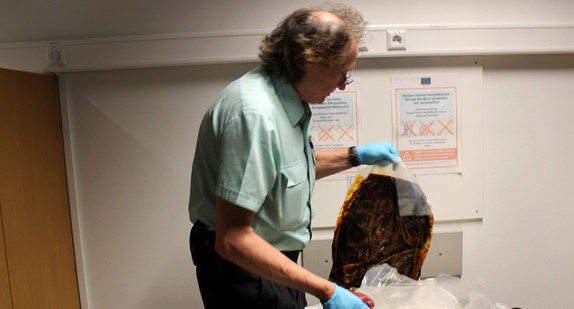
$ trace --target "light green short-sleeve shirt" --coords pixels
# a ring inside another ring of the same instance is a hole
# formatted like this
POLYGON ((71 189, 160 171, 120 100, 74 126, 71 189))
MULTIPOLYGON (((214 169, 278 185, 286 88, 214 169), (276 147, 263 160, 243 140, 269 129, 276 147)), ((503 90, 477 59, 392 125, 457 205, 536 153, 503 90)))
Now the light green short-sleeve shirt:
POLYGON ((311 221, 313 214, 311 195, 315 177, 315 159, 308 129, 311 114, 308 104, 301 102, 293 87, 280 74, 271 74, 259 66, 230 84, 220 94, 205 115, 200 127, 192 171, 189 211, 191 221, 200 220, 215 230, 215 199, 219 197, 256 213, 253 223, 255 232, 279 250, 302 250, 311 238, 311 221))

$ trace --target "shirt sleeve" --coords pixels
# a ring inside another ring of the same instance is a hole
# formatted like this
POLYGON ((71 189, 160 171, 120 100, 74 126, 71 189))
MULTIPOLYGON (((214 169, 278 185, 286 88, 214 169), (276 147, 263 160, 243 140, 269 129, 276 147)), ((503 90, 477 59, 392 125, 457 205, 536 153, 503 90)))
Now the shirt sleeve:
POLYGON ((219 172, 216 191, 217 196, 237 205, 255 212, 259 210, 275 184, 278 171, 276 167, 277 142, 278 138, 276 129, 269 117, 257 111, 251 110, 243 111, 234 115, 226 121, 221 131, 219 142, 219 172))

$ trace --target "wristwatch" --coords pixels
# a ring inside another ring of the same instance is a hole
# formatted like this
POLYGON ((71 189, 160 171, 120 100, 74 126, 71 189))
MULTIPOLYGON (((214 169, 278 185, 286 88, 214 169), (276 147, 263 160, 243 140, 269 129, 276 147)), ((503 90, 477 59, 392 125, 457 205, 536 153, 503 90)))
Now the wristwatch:
POLYGON ((352 166, 355 167, 361 165, 356 149, 356 146, 351 146, 353 147, 349 147, 349 153, 348 151, 349 160, 352 166))

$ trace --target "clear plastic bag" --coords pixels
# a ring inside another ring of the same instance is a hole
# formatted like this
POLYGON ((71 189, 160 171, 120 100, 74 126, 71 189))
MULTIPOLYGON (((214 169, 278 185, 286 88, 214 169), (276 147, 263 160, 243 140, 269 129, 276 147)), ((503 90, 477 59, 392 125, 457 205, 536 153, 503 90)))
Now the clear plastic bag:
POLYGON ((365 273, 371 267, 385 263, 397 268, 399 272, 414 279, 418 279, 423 262, 426 257, 432 236, 433 214, 426 198, 413 175, 403 163, 397 166, 389 164, 385 166, 375 165, 362 170, 357 176, 348 194, 337 221, 333 243, 333 265, 329 279, 342 286, 351 289, 358 288, 365 273))
MULTIPOLYGON (((431 207, 424 193, 418 184, 415 176, 404 163, 397 165, 390 164, 382 165, 373 165, 370 169, 369 174, 375 174, 388 176, 402 181, 396 181, 398 204, 401 217, 402 216, 425 216, 432 215, 431 207)), ((360 174, 364 172, 370 168, 360 172, 360 174)))
POLYGON ((388 309, 403 308, 416 309, 420 308, 431 309, 508 309, 503 304, 492 302, 485 294, 484 289, 480 284, 467 282, 459 278, 443 274, 436 277, 423 280, 414 280, 398 273, 396 269, 386 264, 373 267, 367 271, 357 292, 367 295, 374 301, 376 309, 388 309))

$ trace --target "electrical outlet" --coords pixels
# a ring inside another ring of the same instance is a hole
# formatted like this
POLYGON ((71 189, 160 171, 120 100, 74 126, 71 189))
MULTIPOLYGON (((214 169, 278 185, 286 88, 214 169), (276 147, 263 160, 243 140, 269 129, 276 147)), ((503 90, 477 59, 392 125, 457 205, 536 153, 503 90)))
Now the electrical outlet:
POLYGON ((407 42, 406 30, 387 30, 387 51, 402 50, 406 50, 407 42))

